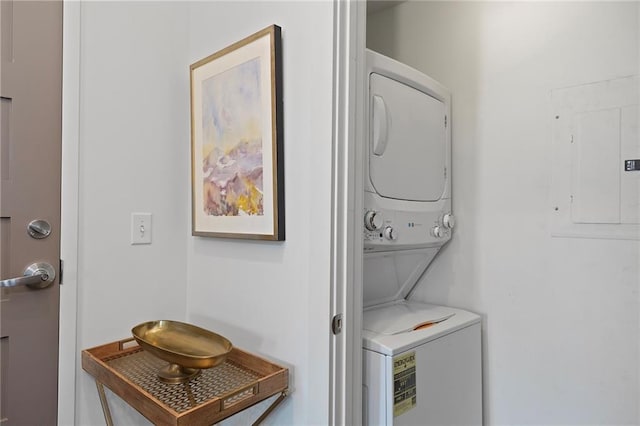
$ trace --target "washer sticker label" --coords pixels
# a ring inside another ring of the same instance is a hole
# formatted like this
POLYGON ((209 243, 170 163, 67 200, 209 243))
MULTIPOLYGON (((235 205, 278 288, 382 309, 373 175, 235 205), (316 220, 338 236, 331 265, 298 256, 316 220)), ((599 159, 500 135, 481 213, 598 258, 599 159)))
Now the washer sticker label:
POLYGON ((416 392, 416 351, 398 356, 393 358, 394 397, 394 418, 412 409, 417 405, 416 392))

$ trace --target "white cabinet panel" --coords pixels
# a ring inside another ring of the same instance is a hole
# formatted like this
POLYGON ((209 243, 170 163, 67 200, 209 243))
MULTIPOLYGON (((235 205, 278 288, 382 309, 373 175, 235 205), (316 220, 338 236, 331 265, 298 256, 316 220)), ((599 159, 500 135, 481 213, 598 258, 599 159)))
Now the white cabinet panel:
POLYGON ((575 114, 575 133, 573 137, 572 171, 572 195, 571 216, 574 223, 601 223, 620 224, 620 108, 575 114))
POLYGON ((640 94, 640 76, 631 76, 555 90, 552 92, 553 112, 553 138, 551 196, 551 231, 553 236, 570 237, 623 239, 640 239, 640 170, 625 171, 625 160, 640 160, 640 140, 638 130, 638 109, 640 94))
MULTIPOLYGON (((626 224, 640 224, 640 171, 625 171, 623 166, 621 174, 620 184, 621 202, 621 223, 626 224)), ((640 110, 637 106, 627 107, 622 109, 621 120, 621 156, 623 161, 640 159, 640 135, 638 131, 638 116, 640 110)))

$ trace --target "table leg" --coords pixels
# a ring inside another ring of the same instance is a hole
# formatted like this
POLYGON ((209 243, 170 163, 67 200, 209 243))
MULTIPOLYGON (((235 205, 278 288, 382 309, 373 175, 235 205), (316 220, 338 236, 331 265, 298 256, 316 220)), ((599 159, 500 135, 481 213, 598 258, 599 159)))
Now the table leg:
POLYGON ((262 414, 253 424, 252 426, 256 426, 260 424, 281 402, 285 399, 288 394, 288 390, 284 390, 275 400, 262 414))
POLYGON ((113 426, 113 423, 108 403, 105 393, 103 384, 96 380, 96 384, 98 391, 100 400, 102 407, 103 413, 105 418, 106 426, 113 426))

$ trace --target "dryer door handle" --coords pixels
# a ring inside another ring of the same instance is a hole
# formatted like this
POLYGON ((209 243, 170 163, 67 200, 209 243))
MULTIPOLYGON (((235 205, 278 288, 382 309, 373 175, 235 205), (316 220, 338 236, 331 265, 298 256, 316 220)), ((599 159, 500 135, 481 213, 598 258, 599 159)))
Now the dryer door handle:
POLYGON ((373 115, 372 113, 373 129, 373 136, 372 140, 373 146, 373 151, 375 155, 380 156, 383 154, 386 149, 388 141, 388 117, 386 105, 383 98, 375 94, 372 99, 373 115))

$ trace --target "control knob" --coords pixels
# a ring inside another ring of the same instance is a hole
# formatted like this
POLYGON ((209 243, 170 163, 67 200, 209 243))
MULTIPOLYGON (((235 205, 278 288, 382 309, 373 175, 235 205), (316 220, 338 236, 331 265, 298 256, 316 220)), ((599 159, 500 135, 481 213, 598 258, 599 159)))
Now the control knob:
POLYGON ((375 231, 381 228, 383 224, 383 220, 382 215, 375 211, 367 211, 364 218, 364 224, 366 229, 370 231, 375 231))
POLYGON ((448 213, 443 216, 443 226, 448 229, 453 229, 455 225, 455 219, 453 214, 452 213, 448 213))
POLYGON ((436 237, 437 238, 441 238, 445 236, 445 231, 439 226, 437 225, 433 227, 431 231, 432 236, 436 237))
POLYGON ((389 226, 387 226, 384 230, 384 236, 387 240, 394 241, 397 239, 397 235, 393 227, 389 226))

